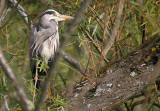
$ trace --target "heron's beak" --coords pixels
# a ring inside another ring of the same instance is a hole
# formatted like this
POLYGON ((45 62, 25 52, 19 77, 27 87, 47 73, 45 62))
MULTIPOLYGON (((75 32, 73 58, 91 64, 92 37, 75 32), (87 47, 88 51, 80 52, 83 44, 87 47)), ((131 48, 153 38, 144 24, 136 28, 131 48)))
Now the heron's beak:
POLYGON ((65 15, 60 16, 64 18, 64 20, 69 20, 73 19, 73 17, 65 15))
POLYGON ((70 20, 74 18, 74 17, 69 16, 65 15, 59 15, 58 17, 60 22, 61 21, 70 20))

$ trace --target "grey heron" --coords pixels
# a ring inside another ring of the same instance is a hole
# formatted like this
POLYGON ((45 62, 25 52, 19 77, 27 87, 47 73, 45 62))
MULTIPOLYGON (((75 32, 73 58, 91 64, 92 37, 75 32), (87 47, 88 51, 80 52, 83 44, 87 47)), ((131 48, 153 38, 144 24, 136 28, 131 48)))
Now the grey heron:
POLYGON ((32 76, 34 81, 35 86, 38 88, 40 87, 41 80, 40 76, 41 77, 45 76, 47 72, 49 69, 47 71, 45 70, 41 70, 37 68, 38 66, 39 68, 42 63, 42 61, 40 62, 38 62, 40 58, 40 60, 44 60, 46 65, 47 64, 49 66, 49 68, 53 61, 55 53, 59 45, 59 39, 58 26, 58 22, 61 21, 73 19, 73 17, 65 15, 63 15, 52 9, 48 9, 43 13, 42 14, 39 19, 31 28, 30 44, 29 46, 30 50, 30 67, 32 72, 32 76))

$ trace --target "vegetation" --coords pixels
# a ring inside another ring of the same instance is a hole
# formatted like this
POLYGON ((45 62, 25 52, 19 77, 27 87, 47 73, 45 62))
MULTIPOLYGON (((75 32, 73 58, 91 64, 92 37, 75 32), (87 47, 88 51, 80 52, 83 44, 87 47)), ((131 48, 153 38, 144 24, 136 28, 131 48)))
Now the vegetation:
MULTIPOLYGON (((148 40, 160 32, 160 0, 139 0, 125 0, 125 2, 120 24, 116 38, 111 48, 105 56, 102 56, 102 52, 105 38, 110 36, 112 32, 119 2, 119 0, 93 0, 91 4, 86 11, 84 18, 81 22, 77 27, 76 31, 71 36, 69 41, 65 42, 65 48, 62 50, 75 59, 84 67, 85 71, 92 75, 88 76, 99 76, 100 72, 109 69, 108 64, 122 59, 126 57, 131 52, 135 50, 142 45, 148 40)), ((5 4, 9 7, 9 11, 5 19, 2 23, 0 21, 0 44, 2 48, 4 54, 10 67, 12 68, 21 84, 25 86, 24 88, 27 95, 31 101, 34 100, 32 104, 36 103, 39 97, 39 94, 35 92, 34 86, 29 65, 28 42, 30 35, 30 30, 29 26, 25 24, 23 17, 21 17, 14 6, 9 2, 5 4)), ((43 110, 50 111, 64 111, 67 104, 67 98, 65 98, 67 94, 67 90, 76 83, 78 83, 82 80, 87 78, 79 72, 75 67, 72 66, 62 58, 58 62, 56 72, 53 79, 53 87, 48 93, 48 99, 43 106, 43 110)), ((40 14, 47 9, 54 9, 59 12, 63 14, 74 16, 80 6, 81 0, 40 0, 42 1, 34 0, 25 0, 27 1, 20 0, 19 4, 24 7, 25 11, 30 16, 28 16, 30 20, 35 21, 38 19, 40 14)), ((5 75, 5 73, 0 67, 0 110, 4 111, 8 108, 13 111, 22 111, 22 107, 18 103, 19 99, 16 94, 11 82, 9 80, 5 75)), ((153 104, 149 103, 146 105, 150 105, 146 111, 157 111, 160 109, 159 98, 159 91, 157 90, 149 93, 152 99, 152 103, 156 102, 157 107, 155 108, 153 104)), ((62 40, 61 36, 67 28, 66 22, 61 22, 59 25, 60 41, 62 40)), ((126 111, 132 111, 130 108, 133 101, 129 101, 121 105, 126 111)), ((141 101, 139 106, 143 109, 145 101, 141 101)), ((142 96, 134 101, 138 102, 141 98, 145 98, 145 96, 142 96)), ((41 70, 43 67, 48 68, 44 63, 43 66, 39 67, 41 70)), ((153 84, 151 89, 157 89, 153 84)), ((133 108, 134 111, 139 111, 138 108, 133 108)))

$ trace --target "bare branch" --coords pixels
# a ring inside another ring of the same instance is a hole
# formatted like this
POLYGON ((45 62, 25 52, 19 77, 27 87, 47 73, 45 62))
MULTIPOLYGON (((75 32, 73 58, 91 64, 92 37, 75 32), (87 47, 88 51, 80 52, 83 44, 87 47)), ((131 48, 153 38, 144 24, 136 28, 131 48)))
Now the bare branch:
POLYGON ((79 10, 77 12, 74 19, 73 20, 68 26, 68 29, 64 32, 63 36, 62 34, 63 40, 62 39, 61 44, 56 54, 55 59, 53 63, 50 71, 46 78, 41 91, 42 92, 40 96, 40 98, 36 106, 35 111, 40 111, 42 105, 43 105, 45 98, 45 96, 47 92, 47 90, 49 86, 49 84, 53 77, 55 70, 57 62, 59 59, 60 52, 62 49, 64 45, 64 42, 68 40, 70 36, 75 29, 77 25, 78 23, 79 25, 80 20, 81 20, 84 13, 84 12, 88 6, 91 1, 92 0, 84 0, 81 5, 79 10))
POLYGON ((82 74, 86 73, 85 72, 84 68, 82 67, 80 63, 73 58, 69 56, 63 51, 60 52, 64 59, 65 60, 71 65, 75 68, 82 74))
MULTIPOLYGON (((95 42, 89 33, 90 32, 86 29, 85 31, 82 27, 80 27, 82 31, 86 34, 87 38, 87 40, 88 38, 90 42, 91 40, 91 42, 98 52, 100 55, 101 53, 101 49, 99 45, 95 42)), ((109 61, 105 58, 106 57, 102 55, 103 60, 108 64, 109 61)))
POLYGON ((6 110, 9 111, 10 110, 8 105, 7 98, 9 96, 1 94, 0 94, 0 96, 2 96, 4 100, 2 104, 1 102, 1 105, 0 110, 3 111, 4 110, 4 106, 6 110))
POLYGON ((104 57, 112 46, 114 42, 118 32, 119 26, 120 28, 120 22, 123 10, 124 6, 125 0, 120 0, 119 3, 119 5, 116 17, 114 27, 113 25, 113 29, 110 37, 107 37, 104 41, 104 45, 103 52, 102 53, 104 57))
POLYGON ((5 19, 7 15, 10 10, 10 8, 8 8, 7 5, 3 12, 0 18, 0 25, 2 25, 4 20, 5 20, 5 19))
POLYGON ((18 3, 17 0, 7 0, 10 1, 13 5, 14 6, 18 5, 17 6, 17 10, 22 17, 23 17, 26 24, 30 25, 28 16, 25 11, 23 7, 20 5, 16 3, 18 3))
POLYGON ((7 99, 7 95, 6 95, 4 96, 3 96, 5 107, 7 111, 9 111, 10 110, 8 104, 7 99))
POLYGON ((10 67, 7 63, 5 58, 4 57, 3 53, 1 49, 1 46, 0 48, 0 63, 7 76, 10 80, 13 85, 18 96, 20 97, 22 106, 24 106, 24 110, 27 111, 32 111, 32 108, 30 102, 27 97, 25 93, 24 92, 23 88, 22 87, 20 82, 19 84, 19 82, 15 75, 10 67))

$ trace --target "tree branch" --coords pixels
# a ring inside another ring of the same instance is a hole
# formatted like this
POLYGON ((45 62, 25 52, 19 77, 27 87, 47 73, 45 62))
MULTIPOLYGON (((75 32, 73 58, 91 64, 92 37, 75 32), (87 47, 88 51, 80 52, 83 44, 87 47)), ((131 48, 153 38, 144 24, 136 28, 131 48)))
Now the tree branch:
POLYGON ((26 95, 24 92, 23 88, 22 87, 20 82, 19 84, 19 82, 15 75, 10 67, 7 63, 5 58, 4 57, 3 53, 1 49, 1 46, 0 49, 0 63, 7 76, 10 80, 15 89, 15 90, 17 94, 21 100, 21 101, 20 105, 21 103, 23 107, 24 105, 24 110, 27 111, 31 111, 32 109, 31 104, 26 95))
POLYGON ((2 25, 7 15, 10 10, 11 9, 6 6, 6 8, 4 9, 2 14, 0 18, 0 27, 4 27, 2 25))
POLYGON ((31 25, 32 27, 32 21, 29 22, 29 20, 28 16, 25 11, 23 7, 20 5, 16 3, 18 3, 17 0, 7 0, 13 4, 13 6, 18 6, 16 8, 20 15, 21 16, 23 17, 24 21, 27 25, 31 25))
POLYGON ((61 51, 60 54, 62 55, 63 59, 67 61, 70 65, 77 69, 81 74, 85 75, 85 71, 83 67, 82 67, 80 63, 73 58, 69 56, 63 51, 61 51))
POLYGON ((105 56, 109 50, 112 46, 116 38, 118 31, 118 30, 120 26, 120 22, 123 10, 125 2, 125 0, 120 0, 119 3, 119 5, 116 17, 114 27, 113 25, 113 29, 110 37, 105 38, 104 43, 104 45, 102 53, 104 57, 105 57, 105 56))

